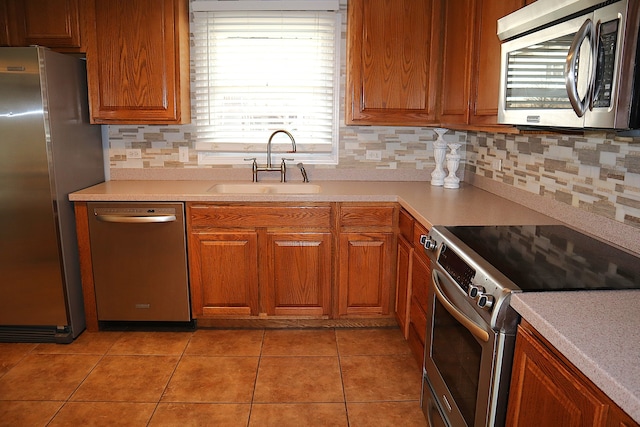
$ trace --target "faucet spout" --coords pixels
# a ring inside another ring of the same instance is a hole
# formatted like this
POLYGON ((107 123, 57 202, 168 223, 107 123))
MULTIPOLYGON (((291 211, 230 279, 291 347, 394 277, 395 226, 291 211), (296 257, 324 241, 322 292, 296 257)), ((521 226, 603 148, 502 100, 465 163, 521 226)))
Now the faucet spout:
POLYGON ((284 133, 290 138, 292 145, 292 150, 288 153, 296 153, 296 145, 295 140, 292 134, 286 130, 280 129, 273 132, 269 138, 267 145, 267 168, 271 168, 272 166, 271 151, 272 153, 272 140, 276 134, 280 133, 284 133))

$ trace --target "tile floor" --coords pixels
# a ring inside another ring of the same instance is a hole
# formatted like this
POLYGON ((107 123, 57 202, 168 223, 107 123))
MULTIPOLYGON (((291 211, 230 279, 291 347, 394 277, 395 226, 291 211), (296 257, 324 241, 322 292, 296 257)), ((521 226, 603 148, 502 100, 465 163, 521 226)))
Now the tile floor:
POLYGON ((377 329, 231 330, 198 330, 194 332, 114 332, 84 333, 72 344, 22 344, 0 343, 0 426, 296 426, 425 426, 426 422, 419 406, 421 372, 399 330, 392 328, 377 329))

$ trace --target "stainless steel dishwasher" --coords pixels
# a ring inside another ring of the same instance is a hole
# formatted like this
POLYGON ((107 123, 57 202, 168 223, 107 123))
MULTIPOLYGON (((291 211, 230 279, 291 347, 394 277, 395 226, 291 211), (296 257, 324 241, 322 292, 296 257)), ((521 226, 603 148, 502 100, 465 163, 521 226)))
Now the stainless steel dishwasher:
POLYGON ((183 203, 128 203, 88 202, 91 248, 98 321, 191 321, 186 251, 186 241, 183 203))

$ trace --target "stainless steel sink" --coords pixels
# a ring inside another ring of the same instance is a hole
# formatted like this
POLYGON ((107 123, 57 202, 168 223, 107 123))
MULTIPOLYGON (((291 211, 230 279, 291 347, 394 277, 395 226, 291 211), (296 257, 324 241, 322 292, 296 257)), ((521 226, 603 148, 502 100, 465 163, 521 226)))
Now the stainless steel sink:
POLYGON ((267 183, 260 182, 256 183, 226 183, 213 185, 208 191, 213 193, 226 194, 316 194, 321 192, 321 188, 319 185, 306 183, 267 183))

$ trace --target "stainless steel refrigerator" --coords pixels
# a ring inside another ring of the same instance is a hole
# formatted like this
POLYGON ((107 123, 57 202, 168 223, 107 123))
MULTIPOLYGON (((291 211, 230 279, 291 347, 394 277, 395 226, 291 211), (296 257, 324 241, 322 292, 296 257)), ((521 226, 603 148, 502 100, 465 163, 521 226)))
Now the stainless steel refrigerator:
POLYGON ((84 330, 85 323, 73 206, 68 199, 69 193, 104 181, 104 167, 100 127, 89 123, 85 62, 81 59, 39 47, 1 47, 0 52, 0 342, 70 342, 84 330))

